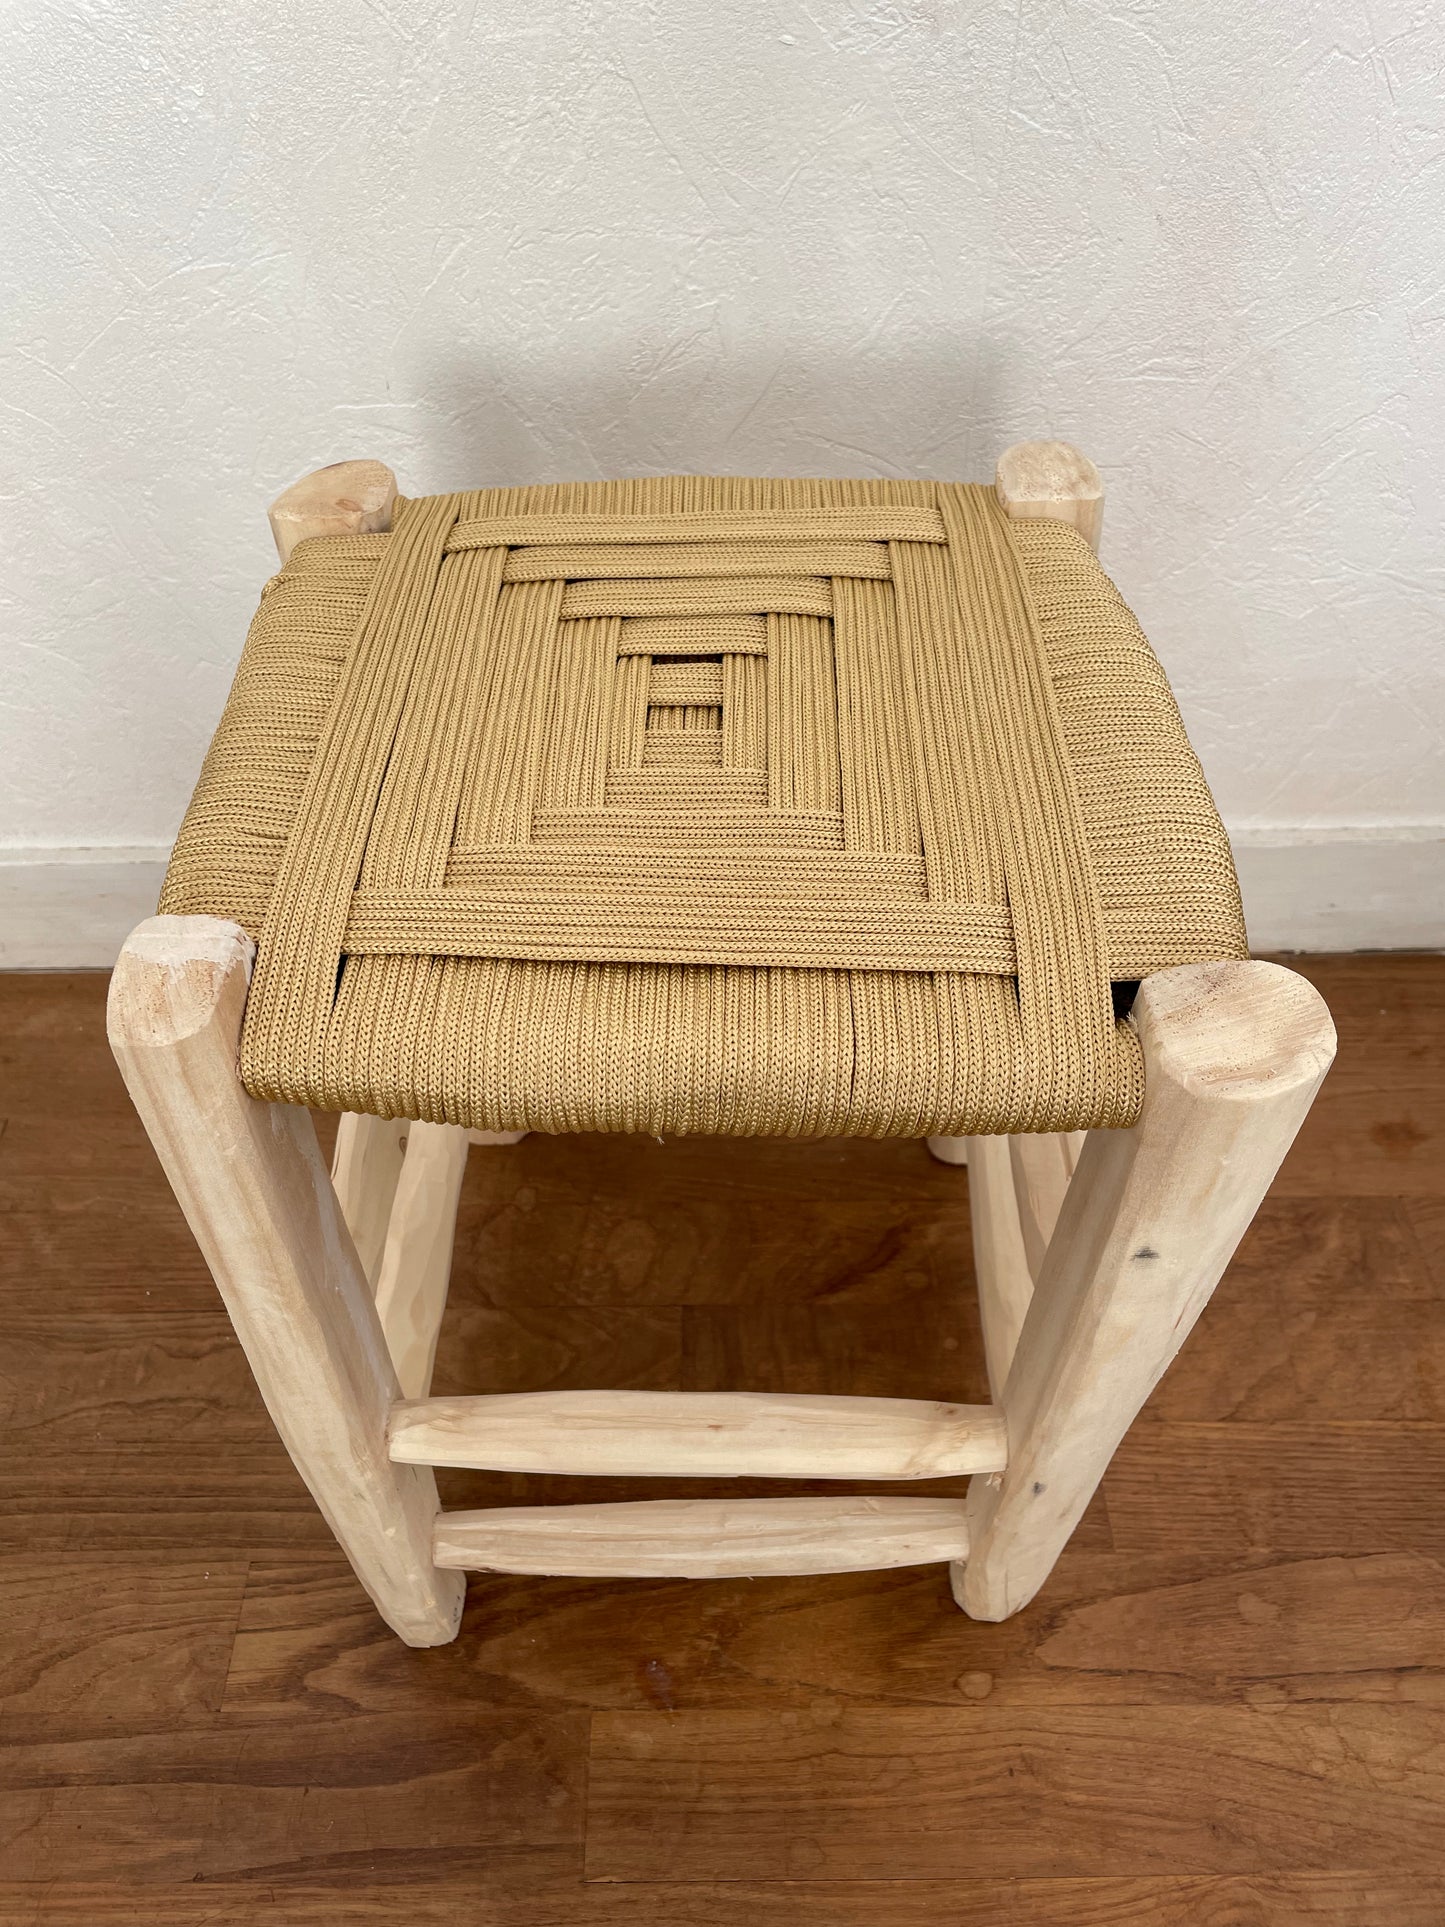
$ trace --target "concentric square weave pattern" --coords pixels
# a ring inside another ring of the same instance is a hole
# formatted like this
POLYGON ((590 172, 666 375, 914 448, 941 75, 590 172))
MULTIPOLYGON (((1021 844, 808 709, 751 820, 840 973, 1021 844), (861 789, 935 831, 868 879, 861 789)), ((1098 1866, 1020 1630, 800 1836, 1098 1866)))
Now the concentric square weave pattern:
POLYGON ((1229 848, 1157 660, 1084 542, 1062 522, 1009 522, 988 490, 953 484, 680 478, 483 491, 399 503, 391 534, 306 541, 267 588, 171 863, 161 909, 235 917, 259 940, 241 1059, 247 1088, 266 1098, 499 1129, 894 1135, 1062 1130, 1131 1122, 1142 1095, 1136 1040, 1114 1014, 1111 985, 1176 963, 1245 954, 1229 848))

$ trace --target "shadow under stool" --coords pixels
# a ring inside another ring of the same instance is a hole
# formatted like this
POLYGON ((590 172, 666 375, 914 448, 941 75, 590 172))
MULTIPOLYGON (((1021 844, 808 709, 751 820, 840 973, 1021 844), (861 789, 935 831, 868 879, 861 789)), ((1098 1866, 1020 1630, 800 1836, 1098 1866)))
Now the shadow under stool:
POLYGON ((1184 1341, 1261 1201, 1333 1058, 1334 1029, 1315 989, 1285 968, 1249 959, 1229 847, 1158 661, 1095 557, 1103 495, 1094 465, 1064 443, 1032 442, 1004 454, 992 489, 951 484, 673 477, 483 490, 404 501, 380 462, 338 463, 295 484, 270 511, 283 568, 266 589, 173 856, 160 909, 130 936, 112 978, 108 1031, 129 1090, 217 1283, 280 1435, 380 1614, 413 1646, 455 1637, 468 1570, 626 1577, 806 1574, 948 1561, 965 1612, 1000 1620, 1042 1586, 1134 1417, 1184 1341), (429 1397, 468 1150, 534 1130, 915 1138, 966 1170, 992 1402, 597 1390, 429 1397), (972 1474, 967 1496, 797 1497, 439 1511, 435 1465, 547 1473, 900 1482, 972 1474), (333 1171, 322 1164, 307 1106, 341 1113, 333 1171))

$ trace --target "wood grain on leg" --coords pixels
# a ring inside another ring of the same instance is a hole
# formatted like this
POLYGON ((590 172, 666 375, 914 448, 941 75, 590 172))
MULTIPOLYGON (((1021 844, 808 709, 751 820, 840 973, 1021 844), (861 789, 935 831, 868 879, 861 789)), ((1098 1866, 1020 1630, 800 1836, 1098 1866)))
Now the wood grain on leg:
POLYGON ((434 1569, 429 1549, 438 1500, 431 1470, 391 1464, 385 1438, 386 1415, 399 1393, 375 1308, 304 1109, 256 1102, 243 1089, 236 1069, 239 1037, 254 948, 239 926, 208 917, 156 917, 139 925, 123 948, 111 981, 107 1020, 111 1044, 134 1103, 215 1279, 270 1413, 298 1469, 385 1620, 411 1645, 442 1644, 456 1634, 464 1591, 454 1576, 434 1569))
POLYGON ((938 1161, 951 1166, 964 1166, 967 1162, 968 1138, 936 1135, 926 1138, 928 1152, 938 1161))
POLYGON ((1031 1134, 1011 1136, 1007 1140, 1020 1227, 1031 1278, 1037 1279, 1075 1167, 1074 1134, 1031 1134))
POLYGON ((1012 519, 1060 519, 1077 528, 1097 553, 1103 517, 1103 485, 1093 461, 1065 441, 1023 441, 1008 448, 997 462, 995 485, 997 497, 1012 519))
POLYGON ((394 1199, 401 1175, 409 1125, 405 1120, 390 1120, 358 1114, 343 1114, 339 1119, 331 1172, 333 1185, 369 1284, 375 1292, 380 1275, 394 1199))
POLYGON ((268 509, 268 518, 280 559, 284 565, 299 541, 322 536, 386 532, 390 528, 397 491, 396 477, 387 465, 375 460, 355 460, 328 465, 303 477, 278 496, 268 509))
POLYGON ((1133 1011, 1145 1058, 1145 1098, 1140 1122, 1129 1130, 1090 1133, 1037 1282, 1002 1401, 1010 1439, 1006 1472, 973 1480, 969 1500, 973 1553, 955 1582, 960 1602, 975 1618, 1001 1619, 1028 1603, 1043 1583, 1139 1408, 1179 1350, 1253 1217, 1334 1056, 1335 1034, 1324 1002, 1305 980, 1269 962, 1224 962, 1172 968, 1144 981, 1133 1011))
POLYGON ((1000 1403, 1033 1291, 1033 1280, 1023 1237, 1007 1136, 967 1138, 969 1199, 974 1263, 990 1388, 995 1403, 1000 1403))
POLYGON ((468 1131, 458 1127, 421 1122, 410 1125, 406 1151, 396 1189, 376 1289, 376 1306, 404 1397, 423 1399, 430 1385, 438 1335, 447 1299, 458 1204, 469 1148, 468 1131))
POLYGON ((974 1262, 992 1394, 997 1400, 1009 1370, 1038 1271, 1086 1133, 963 1138, 930 1138, 928 1151, 941 1162, 967 1167, 974 1262))

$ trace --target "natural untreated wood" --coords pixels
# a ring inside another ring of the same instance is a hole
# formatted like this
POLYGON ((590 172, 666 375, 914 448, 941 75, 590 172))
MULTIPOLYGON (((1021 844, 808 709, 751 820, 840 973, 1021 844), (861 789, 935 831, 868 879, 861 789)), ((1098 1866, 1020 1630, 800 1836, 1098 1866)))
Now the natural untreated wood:
POLYGON ((1007 1471, 974 1481, 969 1495, 974 1551, 957 1580, 960 1602, 975 1618, 1000 1619, 1027 1603, 1042 1584, 1136 1413, 1179 1349, 1253 1216, 1333 1059, 1335 1036, 1324 1002, 1305 980, 1271 963, 1240 962, 1184 966, 1146 979, 1133 1006, 1145 1060, 1145 1107, 1132 1130, 1090 1133, 1037 1282, 1002 1399, 1011 1447, 1007 1471))
POLYGON ((1021 1234, 1031 1278, 1037 1278, 1075 1167, 1074 1134, 1018 1135, 1007 1139, 1021 1234))
POLYGON ((623 1391, 561 1391, 406 1401, 394 1408, 389 1427, 391 1456, 403 1462, 519 1471, 632 1476, 756 1476, 835 1479, 919 1479, 1001 1469, 1007 1460, 1002 1420, 992 1408, 898 1399, 813 1395, 623 1391))
POLYGON ((374 1292, 381 1273, 389 1221, 405 1154, 408 1125, 404 1120, 390 1120, 347 1113, 339 1118, 330 1176, 368 1281, 374 1292))
MULTIPOLYGON (((638 1602, 616 1588, 488 1583, 467 1648, 422 1662, 382 1642, 316 1544, 291 1561, 288 1540, 311 1529, 296 1514, 267 1529, 282 1553, 267 1570, 234 1510, 202 1528, 195 1481, 151 1467, 126 1488, 134 1457, 90 1386, 77 1397, 82 1423, 55 1424, 68 1446, 92 1426, 119 1468, 116 1491, 152 1485, 145 1532, 204 1532, 248 1556, 188 1573, 191 1597, 220 1577, 205 1639, 203 1684, 184 1713, 192 1732, 129 1780, 129 1741, 88 1758, 35 1747, 24 1802, 9 1817, 28 1874, 41 1882, 75 1835, 80 1869, 162 1867, 167 1878, 213 1875, 228 1866, 288 1887, 307 1862, 359 1873, 369 1856, 390 1856, 387 1878, 475 1851, 479 1795, 503 1857, 545 1841, 581 1867, 584 1828, 593 1893, 571 1896, 579 1918, 609 1875, 633 1873, 628 1910, 684 1918, 707 1910, 707 1897, 675 1887, 676 1855, 699 1881, 754 1881, 760 1864, 778 1887, 783 1918, 799 1873, 823 1873, 835 1889, 854 1874, 907 1888, 907 1909, 923 1870, 969 1881, 980 1866, 1004 1878, 1075 1866, 1081 1873, 1174 1865, 1381 1867, 1437 1861, 1437 1791, 1429 1774, 1439 1723, 1423 1695, 1400 1732, 1393 1704, 1336 1722, 1332 1710, 1273 1725, 1257 1717, 1266 1701, 1226 1706, 1222 1717, 1194 1720, 1165 1701, 1158 1668, 1174 1663, 1186 1683, 1193 1656, 1174 1659, 1205 1615, 1217 1704, 1260 1687, 1322 1695, 1343 1692, 1315 1656, 1302 1667, 1289 1626, 1292 1599, 1319 1599, 1315 1574, 1300 1574, 1296 1590, 1253 1569, 1209 1575, 1150 1644, 1160 1607, 1146 1602, 1121 1632, 1114 1605, 1126 1581, 1101 1566, 1081 1576, 1081 1544, 1126 1568, 1129 1535, 1159 1534, 1201 1475, 1210 1427, 1161 1452, 1142 1433, 1128 1451, 1174 1467, 1170 1496, 1141 1494, 1145 1478, 1127 1465, 1118 1520, 1102 1500, 1069 1554, 1069 1581, 1039 1616, 1037 1641, 1018 1628, 996 1634, 937 1618, 942 1573, 736 1587, 698 1599, 654 1585, 638 1602), (346 1707, 345 1735, 301 1744, 294 1789, 264 1745, 253 1760, 258 1729, 276 1735, 289 1702, 332 1714, 346 1707), (603 1714, 593 1748, 593 1797, 585 1818, 580 1803, 584 1710, 622 1706, 637 1723, 622 1745, 603 1714), (1132 1708, 1103 1719, 1047 1699, 1065 1672, 1065 1696, 1160 1696, 1156 1722, 1132 1708), (710 1692, 762 1707, 750 1732, 694 1725, 693 1705, 710 1692), (400 1826, 381 1797, 334 1800, 345 1770, 370 1788, 390 1775, 403 1789, 400 1826), (487 1695, 527 1704, 486 1750, 487 1695), (532 1706, 566 1707, 555 1746, 539 1742, 532 1706), (254 1778, 254 1817, 231 1794, 245 1753, 254 1778), (1009 1691, 1049 1709, 1021 1733, 1009 1691), (887 1703, 860 1718, 833 1698, 867 1693, 887 1703), (512 1751, 535 1769, 514 1784, 512 1751), (104 1785, 104 1799, 87 1795, 87 1775, 104 1785), (293 1827, 291 1806, 304 1806, 306 1825, 293 1827)), ((984 1609, 1045 1570, 1109 1454, 1105 1433, 1144 1391, 1197 1308, 1218 1198, 1190 1175, 1200 1153, 1227 1174, 1264 1161, 1247 1131, 1216 1133, 1185 1107, 1173 1136, 1153 1122, 1154 1190, 1190 1194, 1150 1217, 1131 1178, 1113 1186, 1094 1146, 1077 1189, 1093 1184, 1094 1206, 1065 1198, 1078 1148, 1069 1140, 937 1141, 936 1155, 967 1158, 995 1395, 1026 1436, 1034 1483, 1024 1489, 1004 1466, 999 1414, 975 1411, 960 1434, 927 1402, 935 1387, 977 1396, 977 1357, 964 1357, 969 1330, 948 1330, 922 1378, 923 1404, 561 1392, 393 1405, 393 1455, 503 1466, 504 1478, 448 1480, 466 1499, 518 1499, 555 1492, 555 1484, 523 1484, 527 1473, 800 1474, 809 1478, 908 1478, 969 1467, 980 1471, 967 1507, 959 1499, 709 1499, 630 1506, 456 1513, 435 1523, 435 1542, 458 1563, 497 1571, 735 1578, 738 1574, 831 1574, 964 1557, 972 1516, 982 1521, 971 1564, 984 1609), (1075 1278, 1049 1230, 1079 1211, 1086 1278, 1075 1278), (1090 1209, 1133 1236, 1111 1277, 1104 1230, 1090 1243, 1090 1209), (1160 1260, 1158 1289, 1143 1289, 1132 1260, 1160 1260)), ((950 1207, 938 1171, 893 1221, 886 1213, 897 1175, 876 1178, 864 1202, 850 1189, 850 1174, 897 1172, 879 1147, 832 1147, 808 1165, 805 1147, 710 1150, 646 1145, 693 1164, 692 1196, 654 1192, 592 1147, 532 1147, 496 1160, 508 1183, 472 1191, 463 1220, 458 1289, 475 1294, 452 1334, 486 1357, 489 1376, 463 1370, 453 1348, 442 1383, 585 1385, 610 1340, 633 1316, 623 1384, 686 1384, 704 1378, 697 1330, 714 1311, 732 1314, 751 1294, 794 1346, 779 1338, 756 1373, 721 1371, 720 1384, 795 1384, 796 1360, 818 1358, 799 1333, 829 1328, 833 1359, 850 1359, 837 1334, 860 1307, 875 1320, 875 1356, 862 1369, 888 1390, 890 1315, 899 1325, 936 1279, 959 1274, 962 1200, 950 1207), (499 1281, 479 1250, 486 1241, 549 1240, 561 1263, 513 1266, 499 1281), (552 1349, 541 1368, 519 1370, 494 1335, 552 1349), (812 1174, 811 1221, 776 1167, 812 1174)), ((429 1383, 467 1137, 440 1125, 414 1125, 405 1165, 384 1148, 400 1127, 356 1119, 341 1126, 336 1181, 371 1248, 383 1336, 390 1340, 405 1392, 429 1383), (383 1158, 380 1183, 369 1190, 348 1162, 369 1132, 383 1158)), ((1325 1644, 1340 1669, 1431 1656, 1413 1611, 1429 1581, 1404 1571, 1386 1585, 1332 1579, 1329 1611, 1319 1606, 1305 1645, 1325 1644), (1392 1611, 1390 1638, 1341 1635, 1341 1611, 1392 1611)), ((1063 515, 1096 540, 1101 500, 1094 471, 1070 450, 1013 450, 1000 466, 1000 491, 1014 515, 1063 515)), ((344 469, 311 479, 277 525, 277 541, 385 525, 390 500, 342 481, 344 469)), ((1245 1491, 1232 1493, 1227 1552, 1262 1518, 1320 1537, 1322 1508, 1306 1515, 1288 1490, 1303 1477, 1304 1452, 1274 1462, 1261 1450, 1245 1491), (1263 1497, 1273 1463, 1288 1470, 1283 1497, 1263 1497)), ((1253 1061, 1268 1025, 1256 1009, 1201 1079, 1203 1111, 1248 1078, 1288 1086, 1295 1072, 1253 1061)), ((384 1539, 389 1516, 372 1488, 390 1469, 378 1460, 378 1317, 365 1327, 377 1374, 356 1402, 365 1422, 361 1500, 376 1514, 360 1529, 384 1539)), ((308 1386, 309 1412, 293 1412, 303 1468, 321 1455, 316 1429, 336 1417, 327 1377, 312 1369, 313 1330, 302 1320, 297 1383, 308 1386)), ((212 1456, 207 1493, 244 1479, 245 1500, 259 1516, 286 1466, 243 1473, 245 1428, 212 1456)), ((350 1328, 360 1289, 356 1261, 312 1292, 312 1323, 350 1328)), ((1352 1507, 1351 1528, 1402 1536, 1409 1516, 1405 1477, 1387 1480, 1389 1508, 1352 1507)), ((1194 1913, 1271 1906, 1275 1889, 1188 1894, 1194 1913)), ((1070 1895, 1039 1916, 1112 1919, 1108 1895, 1070 1895)), ((500 1878, 484 1857, 467 1864, 493 1913, 500 1878)), ((1379 1887, 1350 1889, 1363 1919, 1396 1919, 1380 1910, 1379 1887)), ((51 1529, 85 1543, 85 1518, 56 1511, 51 1529)), ((1022 1919, 1026 1905, 1012 1887, 991 1904, 1022 1919)), ((322 1483, 345 1516, 359 1489, 322 1483)), ((195 1360, 174 1398, 197 1405, 195 1360)), ((528 1893, 517 1913, 569 1911, 528 1893)), ((392 1552, 417 1557, 412 1517, 392 1552)), ((1224 1179, 1226 1222, 1248 1218, 1224 1179)), ((284 1366, 268 1364, 266 1395, 275 1402, 284 1366)), ((879 1894, 884 1917, 898 1915, 898 1893, 879 1894)), ((1143 1913, 1159 1905, 1156 1893, 1124 1903, 1143 1913)), ((1428 1400, 1428 1370, 1420 1363, 1417 1396, 1428 1400)), ((1400 1680, 1373 1682, 1380 1703, 1400 1680)))
POLYGON ((1032 1294, 1033 1281, 1022 1232, 1008 1137, 967 1138, 968 1184, 974 1261, 991 1394, 996 1403, 1001 1399, 1032 1294))
POLYGON ((445 1309, 457 1202, 470 1144, 515 1144, 525 1133, 481 1133, 430 1124, 346 1114, 339 1119, 332 1168, 333 1184, 364 1270, 376 1296, 388 1346, 406 1396, 422 1397, 429 1386, 438 1330, 445 1309))
POLYGON ((298 542, 312 537, 382 532, 390 528, 397 490, 396 477, 384 463, 372 460, 353 460, 330 465, 304 476, 278 496, 268 510, 268 520, 283 565, 298 542))
POLYGON ((468 1132, 458 1127, 418 1122, 409 1127, 406 1152, 396 1187, 376 1289, 377 1309, 404 1396, 422 1398, 430 1385, 438 1334, 447 1299, 457 1207, 469 1149, 468 1132))
POLYGON ((1015 443, 998 460, 995 483, 997 495, 1011 517, 1019 519, 1058 519, 1074 525, 1097 553, 1103 518, 1103 486, 1096 466, 1080 450, 1065 442, 1043 440, 1015 443))
POLYGON ((961 1137, 951 1137, 936 1135, 926 1139, 927 1149, 933 1157, 942 1163, 955 1166, 966 1166, 968 1139, 961 1137))
POLYGON ((238 1041, 254 948, 239 926, 208 917, 157 917, 140 924, 128 939, 112 976, 108 1012, 109 1037, 128 1089, 226 1304, 265 1401, 294 1461, 383 1617, 412 1645, 432 1645, 454 1637, 461 1610, 462 1586, 431 1564, 428 1541, 438 1501, 431 1471, 392 1465, 386 1451, 385 1418, 399 1392, 369 1291, 304 1110, 256 1102, 242 1088, 237 1071, 238 1041))
MULTIPOLYGON (((1445 958, 1379 955, 1290 960, 1331 1002, 1341 1054, 1247 1239, 1032 1610, 987 1628, 949 1614, 939 1568, 707 1584, 482 1577, 457 1642, 417 1655, 381 1628, 274 1438, 220 1304, 106 1049, 101 973, 0 974, 0 1327, 11 1446, 0 1469, 0 1706, 6 1741, 0 1919, 29 1927, 249 1927, 269 1911, 297 1926, 437 1927, 481 1913, 494 1927, 1061 1927, 1437 1927, 1445 1912, 1429 1765, 1445 1744, 1445 958), (729 1827, 747 1848, 716 1878, 729 1827), (1237 1853, 1249 1873, 1194 1873, 1237 1853)), ((983 1397, 982 1352, 958 1283, 968 1273, 967 1180, 908 1144, 575 1138, 470 1158, 437 1382, 451 1388, 743 1385, 983 1397)), ((593 1490, 517 1474, 442 1473, 451 1505, 524 1505, 593 1490)))
POLYGON ((781 1498, 746 1500, 665 1500, 442 1513, 435 1526, 434 1555, 438 1565, 469 1570, 602 1577, 723 1578, 873 1570, 962 1559, 967 1553, 966 1502, 958 1499, 844 1497, 832 1498, 781 1498))

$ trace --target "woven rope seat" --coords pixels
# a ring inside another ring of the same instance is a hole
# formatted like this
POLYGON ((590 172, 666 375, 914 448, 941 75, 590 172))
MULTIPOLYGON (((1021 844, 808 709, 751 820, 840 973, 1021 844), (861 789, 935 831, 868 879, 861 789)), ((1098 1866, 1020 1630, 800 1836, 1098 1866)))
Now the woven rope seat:
POLYGON ((304 540, 266 588, 167 874, 161 911, 235 919, 259 945, 242 1035, 242 1080, 255 1097, 489 1130, 896 1136, 1058 1132, 1132 1123, 1142 1100, 1141 1054, 1114 988, 1173 965, 1247 954, 1236 880, 1224 832, 1157 658, 1083 538, 1061 520, 1009 520, 987 488, 939 483, 677 477, 485 490, 398 502, 390 533, 304 540))

